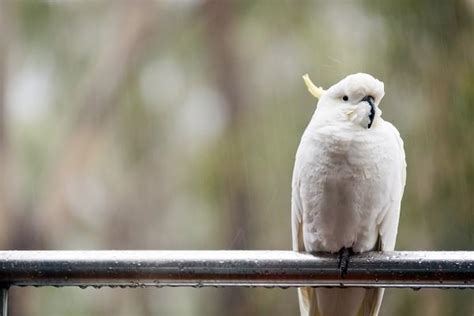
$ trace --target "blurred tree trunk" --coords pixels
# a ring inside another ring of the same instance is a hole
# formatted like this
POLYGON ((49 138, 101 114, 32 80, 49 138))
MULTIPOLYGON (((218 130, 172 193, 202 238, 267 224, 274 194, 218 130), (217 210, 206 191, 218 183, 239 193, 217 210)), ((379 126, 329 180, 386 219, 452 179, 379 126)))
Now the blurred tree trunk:
POLYGON ((130 1, 123 1, 119 8, 119 12, 114 12, 118 17, 114 20, 115 28, 112 37, 106 40, 97 55, 97 59, 77 90, 77 96, 73 101, 78 112, 73 116, 77 119, 73 123, 63 142, 63 146, 52 166, 36 211, 37 215, 42 227, 55 226, 46 233, 48 238, 52 243, 63 235, 67 229, 66 223, 70 217, 65 197, 67 188, 81 177, 100 150, 103 139, 109 121, 113 116, 122 87, 139 60, 148 42, 153 30, 156 9, 152 1, 141 1, 139 5, 130 1))
POLYGON ((0 248, 3 249, 7 248, 10 222, 9 204, 7 190, 7 179, 8 163, 7 159, 8 155, 8 149, 6 119, 5 99, 6 71, 7 38, 8 34, 7 29, 8 25, 5 20, 7 15, 5 11, 6 9, 6 4, 0 1, 0 82, 0 248))
MULTIPOLYGON (((241 78, 239 72, 239 62, 235 50, 235 39, 234 34, 235 30, 233 1, 209 0, 203 8, 207 16, 207 32, 211 58, 216 82, 219 92, 223 97, 227 115, 227 129, 223 135, 223 139, 220 143, 225 156, 232 155, 218 167, 219 182, 225 187, 227 209, 223 211, 223 217, 222 224, 226 246, 232 249, 246 249, 246 242, 251 239, 249 220, 249 205, 250 199, 248 186, 245 175, 244 157, 246 153, 242 151, 239 131, 243 128, 240 123, 245 109, 242 94, 241 78)), ((219 315, 247 315, 251 310, 250 303, 245 295, 245 290, 241 288, 223 289, 219 315)))
MULTIPOLYGON (((12 39, 10 26, 15 18, 11 15, 10 3, 1 1, 0 4, 0 249, 21 249, 25 245, 25 241, 35 243, 35 231, 31 229, 32 225, 31 219, 26 214, 13 211, 14 203, 12 195, 13 193, 13 184, 10 180, 13 174, 11 159, 11 148, 9 145, 9 136, 6 103, 7 62, 7 57, 10 40, 12 39)), ((27 303, 30 298, 30 290, 24 290, 16 295, 10 295, 9 304, 10 313, 20 316, 28 314, 27 307, 27 303)))
MULTIPOLYGON (((98 51, 96 60, 77 89, 77 95, 72 101, 76 112, 73 116, 75 120, 63 140, 56 161, 53 161, 44 185, 44 190, 41 195, 34 213, 48 244, 55 248, 71 226, 68 222, 74 219, 66 199, 67 191, 74 183, 79 182, 88 170, 103 148, 104 135, 107 131, 110 120, 114 116, 122 89, 131 73, 136 67, 142 54, 146 49, 151 37, 156 35, 154 27, 156 22, 157 5, 152 1, 142 1, 138 3, 131 1, 122 1, 118 7, 118 12, 111 12, 116 15, 113 20, 114 28, 111 37, 104 41, 102 47, 98 51)), ((110 244, 116 240, 120 240, 120 230, 115 229, 116 220, 107 220, 103 228, 105 243, 110 244)), ((117 315, 124 304, 103 304, 97 308, 97 315, 117 315)), ((133 298, 125 292, 119 292, 120 302, 126 302, 133 298)), ((142 302, 149 304, 148 296, 140 292, 142 302)), ((143 310, 146 315, 150 314, 150 306, 144 306, 143 310)), ((109 208, 108 212, 110 219, 114 218, 113 210, 109 208)))

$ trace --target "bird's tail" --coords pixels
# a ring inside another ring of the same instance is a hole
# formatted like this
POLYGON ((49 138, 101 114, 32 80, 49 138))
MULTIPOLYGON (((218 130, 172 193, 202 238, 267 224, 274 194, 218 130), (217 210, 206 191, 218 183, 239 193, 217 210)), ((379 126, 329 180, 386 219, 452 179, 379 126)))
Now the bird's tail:
POLYGON ((379 311, 383 294, 383 289, 367 289, 369 290, 355 288, 343 289, 319 289, 317 294, 316 289, 310 288, 299 288, 298 293, 300 312, 300 316, 325 316, 329 315, 333 316, 346 315, 369 316, 377 316, 379 311), (324 315, 319 311, 318 302, 318 295, 322 295, 321 300, 324 315))
POLYGON ((315 289, 311 288, 299 288, 298 290, 298 294, 300 311, 300 315, 303 316, 320 316, 317 306, 317 300, 316 296, 315 289))

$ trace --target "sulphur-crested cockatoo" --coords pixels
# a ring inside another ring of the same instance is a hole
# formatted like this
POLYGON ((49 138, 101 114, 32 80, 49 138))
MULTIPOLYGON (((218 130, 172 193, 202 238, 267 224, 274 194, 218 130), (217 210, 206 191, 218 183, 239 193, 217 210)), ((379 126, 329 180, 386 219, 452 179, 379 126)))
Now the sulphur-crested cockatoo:
MULTIPOLYGON (((363 72, 348 76, 327 90, 315 86, 307 75, 303 77, 311 93, 319 99, 315 112, 302 137, 296 156, 292 184, 292 227, 293 249, 297 251, 315 252, 320 251, 335 253, 339 252, 342 276, 346 272, 350 252, 358 253, 374 250, 393 250, 395 245, 401 202, 405 184, 406 167, 403 143, 398 131, 392 124, 382 119, 379 104, 384 94, 384 83, 363 72)), ((318 315, 327 316, 377 315, 382 301, 383 289, 347 288, 342 289, 314 288, 299 288, 300 315, 309 316, 318 315)))

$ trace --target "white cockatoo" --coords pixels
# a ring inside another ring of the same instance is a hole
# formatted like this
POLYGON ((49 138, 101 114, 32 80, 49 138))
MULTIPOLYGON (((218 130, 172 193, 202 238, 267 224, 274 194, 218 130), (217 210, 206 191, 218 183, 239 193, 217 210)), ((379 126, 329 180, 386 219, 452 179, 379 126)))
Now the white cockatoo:
MULTIPOLYGON (((293 250, 298 251, 339 253, 341 274, 346 273, 350 254, 376 250, 393 250, 395 245, 401 202, 405 184, 406 166, 403 142, 396 128, 390 123, 382 119, 379 104, 384 95, 384 83, 363 72, 348 76, 327 90, 315 86, 306 74, 303 78, 311 93, 319 99, 315 112, 301 139, 296 155, 292 184, 292 228, 293 250)), ((298 291, 301 315, 308 316, 318 315, 327 316, 378 315, 384 289, 345 288, 341 289, 315 288, 300 288, 298 291)))

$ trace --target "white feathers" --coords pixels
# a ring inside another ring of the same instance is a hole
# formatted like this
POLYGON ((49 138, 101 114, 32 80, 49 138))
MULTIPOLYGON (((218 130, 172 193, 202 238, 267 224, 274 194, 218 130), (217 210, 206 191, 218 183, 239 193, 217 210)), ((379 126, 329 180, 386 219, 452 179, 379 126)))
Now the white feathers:
POLYGON ((349 75, 327 90, 328 94, 336 98, 345 95, 349 96, 349 100, 359 100, 365 96, 369 95, 373 96, 377 105, 379 104, 384 95, 384 83, 376 79, 369 74, 361 73, 349 75))
MULTIPOLYGON (((366 74, 355 74, 347 77, 321 95, 314 115, 302 137, 296 156, 292 186, 292 215, 293 249, 297 251, 322 251, 337 252, 343 247, 352 248, 356 252, 362 252, 380 248, 380 250, 394 250, 401 200, 405 183, 405 158, 402 141, 395 127, 382 119, 378 106, 384 94, 383 83, 366 74), (375 111, 372 127, 368 128, 371 107, 375 111), (368 102, 368 95, 374 99, 373 105, 368 102)), ((384 290, 346 289, 299 289, 301 315, 356 315, 361 309, 365 315, 377 315, 384 290)))
POLYGON ((370 107, 367 103, 362 106, 355 106, 350 108, 346 113, 348 119, 354 123, 364 127, 368 126, 369 120, 370 122, 369 115, 370 107))

